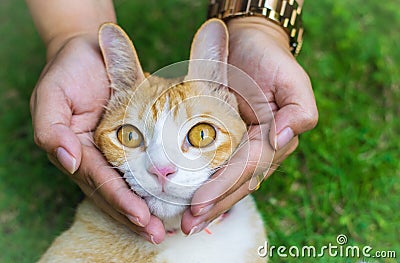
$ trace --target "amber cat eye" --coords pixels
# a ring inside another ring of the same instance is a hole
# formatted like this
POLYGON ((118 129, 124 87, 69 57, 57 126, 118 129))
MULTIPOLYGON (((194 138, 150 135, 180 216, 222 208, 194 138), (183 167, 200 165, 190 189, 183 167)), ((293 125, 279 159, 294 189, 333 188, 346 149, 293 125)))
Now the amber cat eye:
POLYGON ((200 148, 205 147, 209 145, 214 141, 216 137, 216 133, 215 129, 212 125, 205 123, 199 123, 191 128, 188 133, 187 137, 190 144, 195 147, 200 148))
POLYGON ((134 126, 129 124, 125 124, 120 127, 117 131, 117 135, 118 139, 122 145, 123 145, 130 148, 135 148, 141 145, 143 141, 143 137, 140 131, 134 126))

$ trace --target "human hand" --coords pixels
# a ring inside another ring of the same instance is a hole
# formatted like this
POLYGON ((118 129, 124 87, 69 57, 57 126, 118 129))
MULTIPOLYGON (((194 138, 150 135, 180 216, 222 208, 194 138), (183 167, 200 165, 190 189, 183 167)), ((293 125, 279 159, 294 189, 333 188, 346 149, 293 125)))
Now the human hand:
MULTIPOLYGON (((281 27, 263 18, 251 17, 239 19, 233 19, 229 21, 228 26, 230 37, 230 48, 229 63, 241 69, 257 82, 265 97, 261 96, 259 90, 249 89, 243 89, 238 99, 241 115, 248 125, 249 140, 235 154, 225 167, 212 176, 219 179, 212 181, 199 189, 194 195, 191 208, 186 211, 182 220, 182 230, 188 234, 193 228, 197 232, 205 228, 208 223, 230 208, 237 202, 256 189, 263 179, 273 173, 279 165, 298 146, 298 139, 297 135, 313 128, 317 124, 318 115, 310 80, 308 76, 290 52, 288 36, 281 27), (251 105, 245 101, 249 101, 251 105)), ((230 85, 240 85, 232 81, 230 85)))
POLYGON ((82 190, 88 196, 103 210, 117 220, 154 243, 159 243, 164 239, 165 231, 161 221, 157 218, 151 215, 145 202, 131 191, 118 173, 112 169, 102 155, 93 144, 92 132, 95 128, 110 94, 108 79, 97 42, 97 35, 82 34, 65 40, 61 46, 59 40, 56 45, 62 48, 47 47, 52 52, 47 64, 43 71, 31 97, 31 110, 36 144, 46 151, 50 160, 60 169, 64 171, 82 190))

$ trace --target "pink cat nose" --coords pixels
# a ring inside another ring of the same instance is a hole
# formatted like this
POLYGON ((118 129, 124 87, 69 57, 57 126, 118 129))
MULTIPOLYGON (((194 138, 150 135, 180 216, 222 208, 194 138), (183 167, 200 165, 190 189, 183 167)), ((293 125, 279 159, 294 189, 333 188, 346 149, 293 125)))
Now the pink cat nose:
POLYGON ((169 165, 161 166, 157 166, 153 165, 148 168, 147 171, 152 174, 157 176, 158 178, 158 180, 162 187, 163 192, 164 191, 164 187, 167 180, 167 177, 174 174, 177 170, 177 167, 171 164, 167 164, 169 165))
POLYGON ((148 172, 155 175, 160 176, 167 177, 172 174, 176 172, 177 168, 175 167, 177 166, 171 165, 160 166, 160 167, 152 165, 152 166, 148 168, 148 172))

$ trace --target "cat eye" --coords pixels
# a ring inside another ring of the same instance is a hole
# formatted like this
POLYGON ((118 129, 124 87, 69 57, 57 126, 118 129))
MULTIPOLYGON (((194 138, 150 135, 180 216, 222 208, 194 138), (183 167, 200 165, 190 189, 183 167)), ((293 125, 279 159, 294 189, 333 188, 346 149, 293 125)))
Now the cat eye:
POLYGON ((214 141, 216 137, 216 133, 215 129, 212 125, 205 123, 199 123, 191 128, 188 133, 187 138, 190 144, 194 147, 201 148, 205 147, 209 145, 214 141))
POLYGON ((117 131, 117 135, 118 139, 122 145, 123 145, 130 148, 135 148, 141 145, 143 141, 143 137, 141 133, 135 126, 128 124, 124 125, 122 125, 117 131))

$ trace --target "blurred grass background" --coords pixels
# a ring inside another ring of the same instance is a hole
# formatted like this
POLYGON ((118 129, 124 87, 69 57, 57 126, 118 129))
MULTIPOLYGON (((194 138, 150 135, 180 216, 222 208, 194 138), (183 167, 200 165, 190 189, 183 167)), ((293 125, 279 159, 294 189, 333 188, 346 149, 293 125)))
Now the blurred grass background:
MULTIPOLYGON (((301 136, 299 147, 255 195, 265 220, 271 245, 297 246, 310 245, 321 247, 330 243, 336 245, 336 235, 346 234, 350 245, 371 246, 374 250, 396 250, 398 259, 364 259, 368 262, 400 262, 400 139, 399 105, 400 93, 400 39, 398 33, 400 26, 400 2, 396 1, 327 0, 305 1, 304 22, 306 29, 304 48, 298 59, 311 76, 320 114, 319 124, 314 130, 301 136)), ((34 262, 54 238, 71 223, 75 206, 82 197, 78 188, 48 162, 45 154, 34 145, 29 110, 29 97, 44 63, 44 48, 35 30, 23 1, 0 0, 0 251, 0 262, 34 262)), ((151 72, 171 63, 188 58, 190 43, 195 31, 205 18, 207 1, 170 0, 166 1, 137 1, 117 0, 115 3, 120 24, 124 27, 133 39, 144 69, 151 72)), ((274 256, 270 262, 358 262, 353 258, 281 258, 274 256)))

